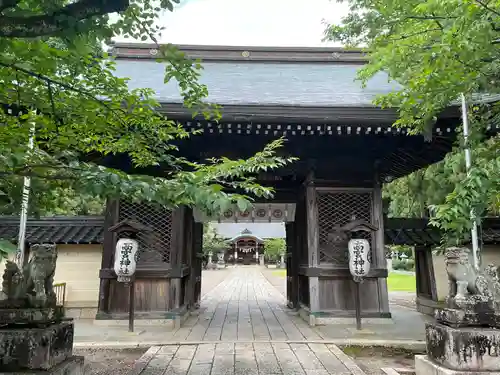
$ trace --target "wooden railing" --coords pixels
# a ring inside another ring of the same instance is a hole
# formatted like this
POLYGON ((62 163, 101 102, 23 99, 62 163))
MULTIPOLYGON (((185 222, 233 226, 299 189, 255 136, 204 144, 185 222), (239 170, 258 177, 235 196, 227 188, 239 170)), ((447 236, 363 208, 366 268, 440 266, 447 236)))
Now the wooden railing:
POLYGON ((65 303, 66 291, 66 283, 58 283, 53 285, 54 291, 56 295, 56 301, 57 306, 59 306, 64 307, 65 303))

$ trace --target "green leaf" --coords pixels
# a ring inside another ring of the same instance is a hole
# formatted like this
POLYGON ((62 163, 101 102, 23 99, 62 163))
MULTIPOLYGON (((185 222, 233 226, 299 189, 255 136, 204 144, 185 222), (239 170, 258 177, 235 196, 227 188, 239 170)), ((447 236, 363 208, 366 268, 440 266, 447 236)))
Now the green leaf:
POLYGON ((0 261, 9 256, 7 255, 13 254, 17 251, 17 247, 11 242, 7 240, 3 239, 0 239, 0 261))

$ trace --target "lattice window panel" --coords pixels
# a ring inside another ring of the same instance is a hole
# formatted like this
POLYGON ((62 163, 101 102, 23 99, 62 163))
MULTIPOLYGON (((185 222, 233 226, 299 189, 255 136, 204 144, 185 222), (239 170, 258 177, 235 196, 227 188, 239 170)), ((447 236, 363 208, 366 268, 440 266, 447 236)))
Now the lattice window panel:
MULTIPOLYGON (((347 244, 338 229, 352 220, 353 216, 357 220, 364 220, 371 223, 372 219, 372 196, 371 192, 318 192, 317 196, 319 228, 319 259, 320 263, 331 263, 337 265, 348 266, 348 253, 347 244)), ((373 248, 371 233, 360 232, 359 237, 364 238, 370 241, 371 248, 373 248)), ((368 258, 371 262, 371 251, 368 258)))
MULTIPOLYGON (((119 221, 126 220, 134 220, 149 227, 151 231, 144 233, 140 233, 137 238, 139 244, 138 265, 147 264, 169 263, 170 259, 172 228, 172 215, 171 211, 148 203, 133 203, 121 201, 119 209, 119 221)), ((125 237, 126 233, 122 233, 120 237, 125 237)))

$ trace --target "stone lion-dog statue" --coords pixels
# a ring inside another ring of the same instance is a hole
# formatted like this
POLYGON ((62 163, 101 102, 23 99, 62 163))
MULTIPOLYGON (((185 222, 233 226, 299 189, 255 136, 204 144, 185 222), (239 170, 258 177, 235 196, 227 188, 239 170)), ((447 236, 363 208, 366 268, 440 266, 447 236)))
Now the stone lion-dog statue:
POLYGON ((31 246, 32 256, 28 263, 24 266, 21 272, 16 264, 10 261, 6 262, 6 268, 4 272, 2 286, 2 294, 1 298, 8 303, 9 301, 14 305, 24 305, 27 307, 55 307, 56 303, 56 295, 53 288, 53 284, 57 258, 57 253, 56 246, 51 244, 36 244, 31 246))
POLYGON ((475 270, 470 261, 470 253, 469 249, 462 247, 451 247, 446 249, 445 254, 445 263, 449 286, 449 292, 447 298, 447 303, 449 307, 456 307, 461 308, 483 302, 488 304, 492 309, 497 310, 500 306, 500 294, 499 267, 492 264, 488 265, 483 272, 475 270))

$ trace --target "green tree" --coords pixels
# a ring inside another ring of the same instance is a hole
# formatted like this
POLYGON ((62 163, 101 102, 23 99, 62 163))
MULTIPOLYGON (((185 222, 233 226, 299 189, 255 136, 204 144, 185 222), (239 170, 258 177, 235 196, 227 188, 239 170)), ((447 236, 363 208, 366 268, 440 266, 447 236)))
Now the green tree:
POLYGON ((16 246, 11 243, 11 242, 6 240, 0 239, 0 262, 1 262, 9 257, 9 255, 13 254, 16 250, 16 246))
MULTIPOLYGON (((39 212, 58 212, 49 198, 59 192, 102 200, 106 197, 126 197, 132 200, 154 201, 171 208, 181 205, 196 206, 210 212, 219 212, 235 202, 241 210, 247 207, 251 196, 271 196, 272 190, 259 185, 252 176, 263 170, 277 168, 291 162, 293 158, 276 156, 275 152, 283 144, 281 139, 272 142, 261 152, 246 160, 212 159, 203 164, 189 161, 179 156, 175 141, 197 135, 156 111, 159 104, 152 89, 129 90, 126 79, 114 77, 115 63, 102 49, 115 35, 155 43, 163 28, 158 25, 158 17, 165 11, 173 11, 175 1, 120 0, 0 0, 0 104, 0 121, 3 125, 0 135, 0 189, 6 206, 18 205, 23 176, 30 176, 36 193, 33 202, 39 205, 39 212), (129 155, 137 173, 128 173, 101 165, 103 155, 129 155), (148 168, 161 166, 164 172, 162 177, 148 176, 148 168), (28 139, 33 133, 36 139, 33 152, 26 154, 28 139)), ((165 67, 165 83, 172 80, 178 83, 185 106, 193 111, 193 115, 202 114, 207 118, 220 119, 219 106, 207 102, 208 88, 198 81, 202 68, 201 64, 188 58, 172 45, 158 46, 157 62, 165 67)))
POLYGON ((270 261, 274 261, 278 260, 280 256, 286 252, 286 241, 282 238, 273 238, 264 240, 264 254, 266 258, 270 261))
MULTIPOLYGON (((399 0, 395 1, 347 0, 351 10, 339 25, 330 25, 324 34, 327 39, 340 41, 349 46, 363 46, 368 53, 369 63, 359 71, 359 78, 364 82, 380 71, 386 72, 390 78, 401 85, 399 90, 376 98, 374 105, 398 108, 400 116, 395 125, 409 127, 414 132, 428 132, 440 111, 465 94, 469 104, 481 94, 495 94, 499 92, 500 1, 496 0, 447 1, 433 0, 399 0)), ((500 169, 499 136, 484 142, 484 128, 499 118, 499 109, 495 101, 489 104, 476 101, 469 107, 472 132, 469 145, 472 149, 473 167, 468 174, 464 174, 463 159, 464 142, 462 138, 454 153, 450 154, 440 167, 427 171, 433 177, 423 180, 439 184, 442 180, 439 175, 439 168, 445 168, 449 177, 451 171, 458 171, 462 178, 453 180, 436 191, 437 195, 427 202, 423 194, 411 203, 417 205, 435 202, 433 223, 446 231, 445 242, 462 241, 468 234, 471 224, 469 219, 471 210, 478 216, 484 215, 489 208, 498 209, 498 198, 500 190, 500 169)), ((410 187, 415 175, 406 179, 405 187, 410 187)))
POLYGON ((220 235, 215 227, 209 223, 204 223, 203 243, 202 247, 204 256, 210 253, 215 254, 220 251, 228 248, 228 244, 224 238, 220 235))

